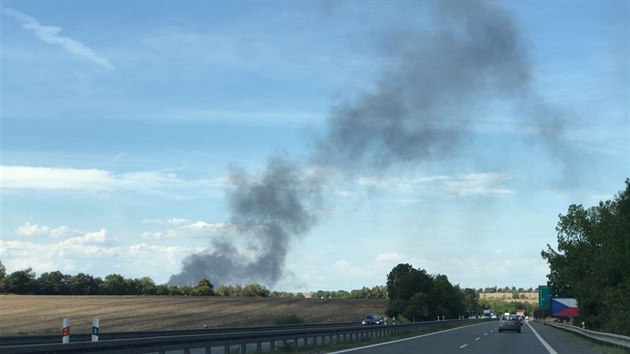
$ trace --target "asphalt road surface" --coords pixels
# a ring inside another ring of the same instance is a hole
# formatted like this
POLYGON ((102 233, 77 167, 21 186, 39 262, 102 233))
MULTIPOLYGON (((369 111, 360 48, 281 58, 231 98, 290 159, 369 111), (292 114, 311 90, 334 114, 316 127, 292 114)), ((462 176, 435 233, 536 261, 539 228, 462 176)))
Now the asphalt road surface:
POLYGON ((489 321, 435 333, 369 346, 335 352, 336 353, 369 354, 397 354, 422 353, 465 354, 478 353, 491 354, 495 353, 526 354, 599 354, 588 346, 570 339, 558 329, 535 322, 524 323, 521 333, 515 332, 498 332, 498 321, 489 321))

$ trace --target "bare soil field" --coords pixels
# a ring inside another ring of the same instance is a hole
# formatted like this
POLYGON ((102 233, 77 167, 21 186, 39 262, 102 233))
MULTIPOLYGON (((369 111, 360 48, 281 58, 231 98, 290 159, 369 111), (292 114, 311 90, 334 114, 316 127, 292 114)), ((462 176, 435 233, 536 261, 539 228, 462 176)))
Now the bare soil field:
POLYGON ((294 315, 303 319, 305 323, 344 322, 359 321, 366 314, 372 312, 384 314, 388 304, 388 299, 300 299, 225 297, 144 296, 54 296, 0 295, 0 335, 61 333, 63 317, 70 317, 72 333, 90 333, 93 316, 100 318, 100 332, 189 329, 202 328, 206 325, 210 328, 273 325, 276 319, 294 315))

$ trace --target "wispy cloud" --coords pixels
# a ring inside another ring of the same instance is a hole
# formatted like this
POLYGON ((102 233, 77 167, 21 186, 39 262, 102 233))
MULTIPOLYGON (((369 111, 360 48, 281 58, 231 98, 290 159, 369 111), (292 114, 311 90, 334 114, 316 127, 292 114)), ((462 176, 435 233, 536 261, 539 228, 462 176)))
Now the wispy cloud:
POLYGON ((146 193, 162 193, 166 190, 183 189, 190 189, 196 191, 215 188, 224 186, 220 180, 185 180, 173 173, 154 172, 150 171, 117 174, 109 171, 97 169, 85 169, 49 167, 15 166, 0 165, 0 189, 47 190, 104 191, 103 192, 122 190, 127 191, 134 191, 146 193))
POLYGON ((517 191, 500 187, 502 183, 510 178, 508 175, 500 173, 476 173, 454 178, 445 182, 443 187, 448 191, 460 195, 498 195, 515 194, 517 191))
MULTIPOLYGON (((412 178, 406 177, 374 177, 370 176, 366 177, 362 177, 357 180, 357 185, 374 189, 389 190, 402 190, 407 191, 411 189, 416 189, 424 185, 433 185, 438 186, 444 191, 462 196, 479 195, 486 195, 490 196, 495 195, 515 194, 516 191, 502 186, 506 181, 510 179, 509 175, 503 173, 487 172, 463 175, 449 176, 441 175, 412 178)), ((414 200, 404 200, 404 202, 410 202, 414 200)))
POLYGON ((92 49, 80 42, 74 39, 60 35, 62 29, 56 26, 47 26, 40 23, 37 19, 10 8, 2 7, 2 13, 15 19, 21 23, 22 27, 32 32, 42 41, 46 43, 60 46, 68 52, 76 56, 97 64, 108 70, 114 70, 115 68, 108 59, 100 56, 92 49))

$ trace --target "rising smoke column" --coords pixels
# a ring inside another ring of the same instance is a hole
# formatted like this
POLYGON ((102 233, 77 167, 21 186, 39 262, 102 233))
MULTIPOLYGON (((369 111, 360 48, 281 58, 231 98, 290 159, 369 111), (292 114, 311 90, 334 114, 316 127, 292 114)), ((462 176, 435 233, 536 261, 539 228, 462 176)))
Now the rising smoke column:
MULTIPOLYGON (((422 31, 411 25, 406 27, 398 23, 382 37, 387 39, 384 47, 393 57, 374 89, 356 93, 353 99, 335 104, 329 117, 327 133, 313 142, 312 158, 302 166, 282 158, 271 158, 266 171, 259 176, 251 176, 241 170, 233 171, 231 178, 233 188, 227 195, 233 222, 245 228, 260 230, 248 236, 249 244, 245 249, 237 247, 237 243, 226 236, 213 240, 210 250, 188 256, 183 262, 182 273, 171 276, 171 284, 194 282, 204 276, 216 284, 258 282, 273 285, 284 273, 285 261, 292 240, 306 234, 315 223, 313 208, 319 202, 321 181, 305 179, 306 172, 317 167, 327 171, 341 171, 347 174, 383 172, 402 164, 406 166, 429 161, 437 161, 454 157, 461 151, 461 142, 468 137, 470 122, 494 102, 508 100, 516 104, 537 99, 531 88, 531 70, 525 44, 510 16, 497 2, 448 2, 435 3, 433 22, 430 31, 422 31)), ((544 133, 540 139, 549 141, 552 148, 563 125, 560 119, 551 115, 551 110, 539 104, 529 105, 529 111, 523 114, 529 124, 544 133)))
POLYGON ((524 44, 514 24, 504 9, 494 3, 446 2, 437 4, 431 32, 420 32, 413 28, 397 28, 387 35, 388 42, 387 51, 397 55, 392 60, 394 64, 384 72, 374 90, 358 94, 351 102, 343 102, 334 107, 328 121, 328 134, 317 142, 317 162, 332 161, 338 167, 356 172, 367 169, 371 172, 386 169, 392 165, 444 159, 456 155, 461 148, 460 143, 469 131, 469 124, 476 114, 497 99, 515 98, 527 94, 530 80, 530 66, 524 44))
POLYGON ((264 171, 259 175, 252 176, 242 169, 233 168, 230 177, 231 188, 226 194, 232 216, 231 223, 238 226, 240 236, 245 238, 245 249, 237 249, 235 240, 231 240, 226 236, 211 240, 211 250, 188 256, 184 259, 182 273, 170 277, 169 284, 185 284, 197 281, 204 276, 215 284, 262 282, 266 284, 275 284, 283 274, 285 260, 292 239, 307 233, 316 221, 311 210, 318 206, 320 199, 320 186, 317 176, 303 174, 296 164, 282 157, 271 157, 264 171))

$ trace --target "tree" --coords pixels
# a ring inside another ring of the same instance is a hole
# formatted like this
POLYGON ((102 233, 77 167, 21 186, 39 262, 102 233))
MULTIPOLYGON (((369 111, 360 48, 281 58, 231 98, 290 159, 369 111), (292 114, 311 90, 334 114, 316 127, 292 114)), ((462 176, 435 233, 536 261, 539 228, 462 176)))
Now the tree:
POLYGON ((142 295, 157 295, 157 287, 154 281, 149 277, 144 277, 139 279, 138 280, 138 284, 141 296, 142 295))
POLYGON ((96 278, 92 276, 82 273, 70 277, 69 282, 69 292, 73 295, 94 295, 101 294, 102 287, 103 281, 101 278, 96 278))
POLYGON ((105 277, 103 285, 103 290, 104 294, 109 295, 130 295, 130 289, 129 284, 123 276, 119 274, 110 274, 105 277))
POLYGON ((210 281, 203 277, 198 283, 191 291, 191 295, 198 296, 210 296, 214 295, 214 288, 210 281))
POLYGON ((37 291, 38 294, 47 295, 66 295, 70 293, 70 276, 64 274, 59 271, 54 271, 41 274, 36 283, 37 291))
POLYGON ((472 310, 479 312, 480 307, 479 304, 479 294, 475 289, 467 288, 462 291, 463 295, 463 302, 465 309, 469 311, 472 310))
POLYGON ((263 285, 257 284, 249 284, 243 288, 242 287, 241 296, 253 297, 268 297, 270 292, 263 285))
POLYGON ((399 299, 405 297, 398 292, 402 291, 402 284, 401 286, 402 278, 404 277, 412 271, 413 271, 413 267, 409 264, 399 264, 391 270, 387 277, 387 288, 388 294, 390 299, 399 299))
POLYGON ((3 286, 4 280, 6 277, 6 269, 0 260, 0 293, 4 292, 3 286))
POLYGON ((240 296, 242 291, 242 287, 239 285, 220 285, 216 290, 216 294, 219 296, 240 296))
POLYGON ((560 215, 556 230, 558 234, 558 251, 548 245, 547 250, 541 252, 543 259, 547 260, 550 270, 548 281, 552 294, 557 297, 573 297, 577 299, 581 318, 588 328, 630 335, 630 319, 627 315, 627 311, 630 306, 630 235, 630 180, 626 179, 626 190, 621 192, 612 200, 601 202, 596 206, 586 209, 581 205, 570 205, 566 215, 560 215))
POLYGON ((12 273, 4 279, 4 288, 5 292, 9 293, 20 294, 32 294, 35 292, 36 284, 36 276, 30 267, 26 269, 18 271, 12 273))
POLYGON ((390 300, 387 312, 388 316, 396 317, 401 314, 408 319, 423 320, 434 319, 435 315, 453 317, 464 314, 465 310, 464 303, 464 297, 458 287, 453 287, 445 275, 430 276, 424 269, 414 269, 410 264, 399 264, 389 273, 387 283, 387 293, 390 300))

